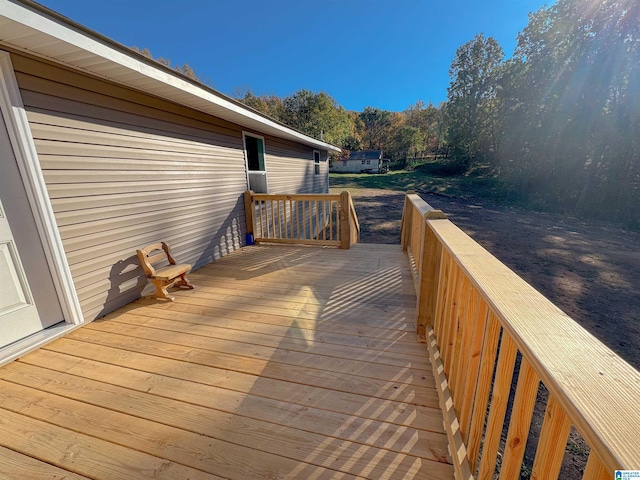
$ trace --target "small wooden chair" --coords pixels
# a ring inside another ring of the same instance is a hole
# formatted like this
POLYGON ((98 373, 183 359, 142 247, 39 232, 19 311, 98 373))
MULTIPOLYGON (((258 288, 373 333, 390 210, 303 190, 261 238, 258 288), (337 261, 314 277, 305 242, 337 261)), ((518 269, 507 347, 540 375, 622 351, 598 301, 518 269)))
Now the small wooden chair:
POLYGON ((153 244, 138 250, 137 253, 140 263, 144 270, 146 275, 152 282, 155 285, 156 291, 153 297, 173 302, 176 298, 168 294, 167 288, 172 286, 183 287, 190 289, 195 288, 189 282, 185 274, 191 270, 191 264, 177 264, 171 253, 169 246, 164 242, 153 244), (162 261, 168 261, 169 265, 156 268, 152 265, 162 261))

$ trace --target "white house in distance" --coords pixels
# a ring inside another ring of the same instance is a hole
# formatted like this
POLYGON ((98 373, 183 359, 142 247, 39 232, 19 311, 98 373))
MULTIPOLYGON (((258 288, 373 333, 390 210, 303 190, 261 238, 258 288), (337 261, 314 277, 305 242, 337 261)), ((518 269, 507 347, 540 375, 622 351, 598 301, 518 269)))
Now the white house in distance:
POLYGON ((350 156, 343 160, 335 160, 331 162, 330 171, 340 173, 386 173, 388 170, 388 160, 383 158, 383 150, 371 150, 365 151, 351 152, 350 156))

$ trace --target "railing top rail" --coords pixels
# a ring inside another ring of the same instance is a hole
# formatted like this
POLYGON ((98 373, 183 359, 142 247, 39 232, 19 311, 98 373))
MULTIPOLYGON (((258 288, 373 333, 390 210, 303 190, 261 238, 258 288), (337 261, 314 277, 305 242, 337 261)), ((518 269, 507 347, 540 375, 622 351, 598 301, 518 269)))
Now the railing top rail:
POLYGON ((406 196, 407 200, 412 203, 415 209, 419 212, 422 217, 427 218, 446 218, 445 214, 440 210, 434 208, 421 198, 418 194, 414 193, 407 193, 406 196))
MULTIPOLYGON (((505 330, 534 368, 549 391, 555 396, 585 439, 611 471, 623 468, 640 469, 640 407, 640 373, 582 327, 452 223, 446 220, 426 220, 429 226, 500 320, 505 330)), ((421 214, 424 206, 410 197, 412 204, 421 206, 421 214)))
POLYGON ((340 194, 261 194, 253 193, 251 197, 255 200, 289 200, 310 201, 315 200, 330 201, 328 200, 336 201, 340 200, 340 194))

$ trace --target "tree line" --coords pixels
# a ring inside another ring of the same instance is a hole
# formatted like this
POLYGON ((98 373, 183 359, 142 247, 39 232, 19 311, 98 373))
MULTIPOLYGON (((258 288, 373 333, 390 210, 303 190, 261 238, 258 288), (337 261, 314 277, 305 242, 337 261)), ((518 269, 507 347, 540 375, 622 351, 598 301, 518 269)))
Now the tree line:
POLYGON ((403 167, 413 159, 420 158, 430 153, 443 153, 445 149, 444 135, 446 131, 443 105, 437 107, 430 102, 426 104, 420 100, 403 112, 393 112, 369 106, 361 112, 347 111, 325 92, 316 93, 302 89, 287 97, 279 97, 275 95, 257 95, 248 90, 235 95, 241 102, 291 127, 309 135, 340 147, 342 151, 341 157, 348 156, 351 151, 370 150, 383 150, 386 157, 399 163, 403 167))
POLYGON ((452 151, 452 159, 469 167, 480 162, 490 162, 513 196, 542 207, 598 218, 618 221, 640 229, 640 2, 629 0, 591 2, 570 0, 560 0, 555 4, 530 14, 528 26, 520 33, 514 54, 508 61, 496 40, 479 35, 459 48, 451 65, 447 104, 447 141, 452 151))

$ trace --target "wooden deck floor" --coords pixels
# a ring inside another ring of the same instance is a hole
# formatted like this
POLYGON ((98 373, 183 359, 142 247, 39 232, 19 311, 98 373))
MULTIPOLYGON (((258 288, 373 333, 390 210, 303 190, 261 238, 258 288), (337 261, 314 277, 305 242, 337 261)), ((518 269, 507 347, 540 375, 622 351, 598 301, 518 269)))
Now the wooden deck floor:
POLYGON ((453 479, 434 380, 424 345, 416 343, 413 326, 415 298, 408 262, 398 246, 360 244, 349 250, 310 247, 252 246, 190 274, 196 290, 176 292, 175 304, 142 299, 80 329, 0 369, 0 478, 196 479, 203 478, 256 479, 296 478, 453 479))

